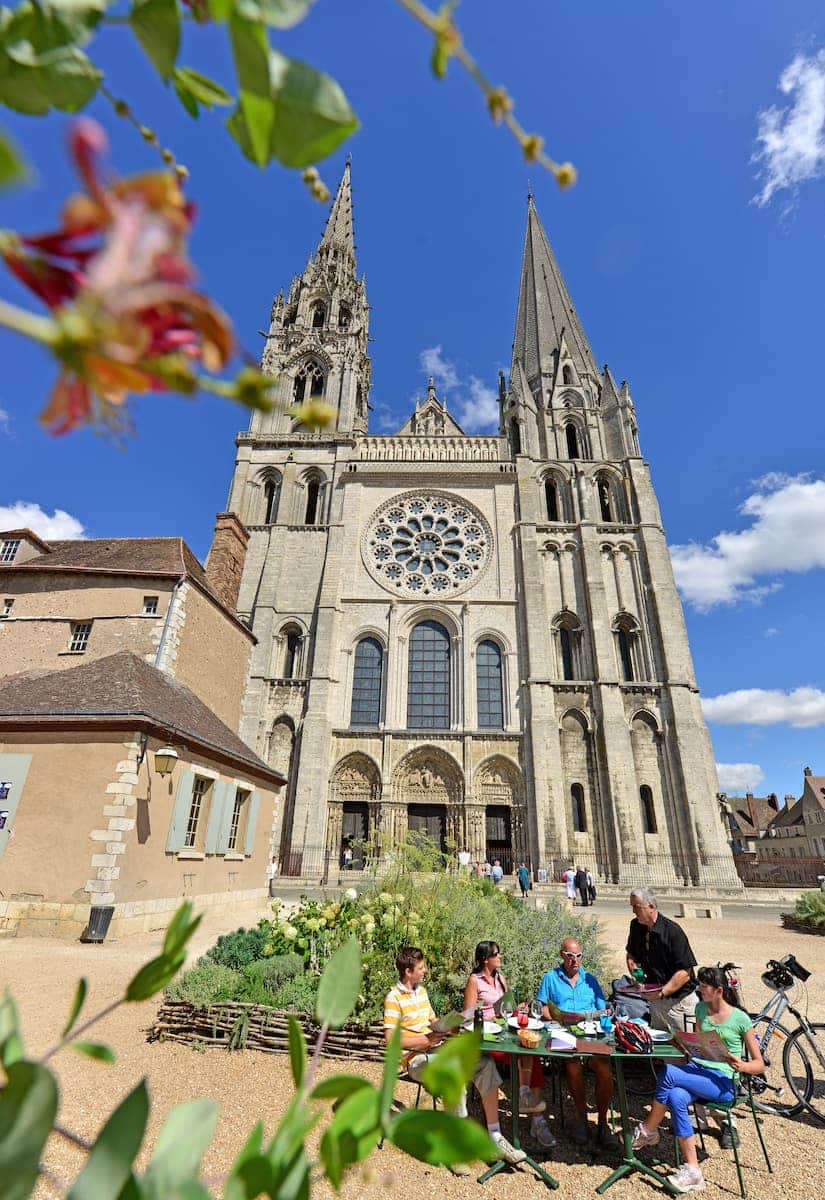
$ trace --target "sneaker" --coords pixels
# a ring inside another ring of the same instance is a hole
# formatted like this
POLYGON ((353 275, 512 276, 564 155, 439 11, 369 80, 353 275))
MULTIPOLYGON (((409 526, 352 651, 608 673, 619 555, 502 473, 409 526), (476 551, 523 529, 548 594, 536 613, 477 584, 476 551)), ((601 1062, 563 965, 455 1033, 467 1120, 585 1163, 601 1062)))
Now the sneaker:
POLYGON ((546 1108, 546 1102, 536 1092, 531 1089, 527 1089, 520 1092, 519 1099, 519 1112, 523 1115, 536 1115, 545 1112, 546 1108))
POLYGON ((598 1125, 595 1137, 595 1143, 596 1147, 602 1150, 610 1152, 616 1152, 623 1151, 623 1143, 611 1130, 606 1123, 598 1125))
POLYGON ((684 1164, 679 1170, 667 1177, 667 1183, 679 1193, 684 1193, 703 1190, 706 1185, 700 1169, 684 1164))
POLYGON ((648 1131, 641 1122, 635 1128, 633 1135, 632 1146, 634 1150, 658 1144, 660 1137, 658 1130, 648 1131))
POLYGON ((586 1145, 589 1139, 589 1122, 585 1119, 581 1119, 572 1126, 570 1132, 570 1137, 577 1145, 586 1145))
POLYGON ((466 1178, 471 1176, 472 1172, 470 1168, 467 1164, 459 1163, 448 1165, 449 1172, 457 1177, 461 1177, 466 1178))
POLYGON ((499 1152, 500 1157, 506 1162, 510 1164, 517 1164, 525 1160, 526 1154, 523 1150, 515 1148, 504 1136, 499 1130, 490 1134, 492 1140, 499 1152))
POLYGON ((738 1129, 725 1126, 721 1131, 720 1143, 722 1148, 727 1150, 738 1149, 740 1144, 738 1129))
POLYGON ((556 1146, 557 1140, 551 1132, 546 1120, 543 1116, 534 1116, 530 1125, 530 1133, 532 1137, 542 1149, 548 1150, 556 1146))

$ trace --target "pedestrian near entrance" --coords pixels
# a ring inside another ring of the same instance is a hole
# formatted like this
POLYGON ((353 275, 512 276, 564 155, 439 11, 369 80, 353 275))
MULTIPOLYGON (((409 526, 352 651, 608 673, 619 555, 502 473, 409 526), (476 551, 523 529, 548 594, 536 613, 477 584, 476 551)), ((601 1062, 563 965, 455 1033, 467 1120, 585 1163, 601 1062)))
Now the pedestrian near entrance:
POLYGON ((576 888, 580 897, 580 902, 582 906, 589 906, 590 902, 589 890, 587 874, 583 868, 579 866, 576 871, 574 879, 576 888))
POLYGON ((497 886, 501 883, 504 873, 500 861, 496 859, 492 867, 491 876, 493 883, 497 886))
POLYGON ((530 874, 529 870, 523 861, 517 869, 517 876, 522 898, 527 899, 531 884, 530 874))
POLYGON ((575 880, 576 870, 571 864, 561 876, 562 881, 565 885, 567 899, 575 904, 576 889, 575 880))
POLYGON ((591 905, 596 902, 596 890, 594 878, 589 868, 586 872, 589 897, 591 905))
POLYGON ((273 897, 274 891, 274 880, 276 873, 276 862, 275 857, 272 857, 267 865, 266 874, 268 884, 267 888, 269 897, 273 897))

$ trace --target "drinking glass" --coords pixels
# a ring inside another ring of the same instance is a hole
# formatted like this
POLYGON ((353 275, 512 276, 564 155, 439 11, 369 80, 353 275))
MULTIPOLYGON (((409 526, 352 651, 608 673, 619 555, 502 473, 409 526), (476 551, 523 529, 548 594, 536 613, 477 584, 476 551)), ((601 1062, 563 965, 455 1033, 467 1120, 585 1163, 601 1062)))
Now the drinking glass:
POLYGON ((511 999, 505 999, 501 1005, 501 1014, 508 1023, 514 1012, 514 1006, 511 999))
POLYGON ((535 1020, 540 1021, 542 1014, 542 1004, 535 998, 531 1001, 530 1010, 530 1014, 535 1020))

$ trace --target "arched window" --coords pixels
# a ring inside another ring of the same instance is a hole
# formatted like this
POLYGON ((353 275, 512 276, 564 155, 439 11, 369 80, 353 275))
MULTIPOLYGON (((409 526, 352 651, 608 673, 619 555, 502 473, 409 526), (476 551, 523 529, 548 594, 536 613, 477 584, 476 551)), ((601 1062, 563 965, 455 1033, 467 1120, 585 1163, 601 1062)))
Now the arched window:
POLYGON ((578 618, 572 611, 565 609, 553 620, 553 634, 556 640, 557 675, 564 680, 576 680, 585 678, 582 650, 582 629, 578 618))
POLYGON ((632 640, 634 636, 631 632, 624 628, 620 627, 617 631, 617 637, 620 661, 623 678, 627 682, 633 682, 635 677, 632 649, 632 640))
POLYGON ((614 512, 610 484, 604 477, 600 477, 597 482, 597 488, 600 512, 602 521, 611 522, 616 521, 616 515, 614 512))
POLYGON ((578 437, 577 430, 574 424, 570 423, 565 428, 565 432, 567 448, 568 458, 572 460, 579 459, 581 456, 578 437))
POLYGON ((285 639, 282 678, 289 679, 298 678, 301 672, 302 662, 303 637, 301 631, 296 626, 292 626, 282 632, 285 639))
POLYGON ((326 309, 323 303, 317 302, 312 309, 312 328, 323 328, 326 318, 326 309))
POLYGON ((383 648, 376 638, 366 637, 358 642, 355 653, 350 724, 354 726, 376 726, 380 723, 382 690, 383 664, 383 648))
POLYGON ((571 796, 573 827, 575 832, 587 832, 587 823, 584 793, 584 789, 580 783, 574 783, 571 787, 571 796))
POLYGON ((344 306, 339 307, 338 323, 339 329, 344 330, 349 328, 352 319, 350 310, 344 306))
POLYGON ((502 659, 500 647, 494 641, 486 640, 479 644, 476 657, 478 724, 480 728, 495 728, 500 729, 504 728, 502 673, 502 659))
POLYGON ((448 632, 438 621, 426 620, 417 624, 411 634, 409 648, 407 698, 407 724, 409 728, 420 729, 450 728, 450 637, 448 632))
POLYGON ((325 481, 317 476, 307 480, 306 489, 307 494, 304 524, 313 525, 323 523, 323 500, 325 488, 325 481))
POLYGON ((563 383, 567 385, 571 385, 574 383, 573 372, 572 368, 569 364, 565 364, 563 368, 563 383))
POLYGON ((264 524, 272 524, 276 521, 279 503, 281 487, 281 475, 269 476, 264 483, 264 524))
POLYGON ((572 639, 570 630, 563 625, 559 630, 559 641, 562 670, 562 677, 566 680, 571 680, 575 679, 572 639))
POLYGON ((643 829, 646 834, 655 834, 657 831, 657 824, 652 792, 650 787, 646 785, 642 785, 639 790, 643 822, 643 829))
POLYGON ((521 454, 521 436, 518 422, 514 420, 510 422, 509 431, 509 437, 511 452, 514 456, 521 454))
POLYGON ((323 371, 317 362, 309 360, 300 367, 295 376, 293 388, 293 400, 297 405, 313 398, 323 396, 325 380, 323 371))
POLYGON ((561 520, 557 481, 551 477, 547 477, 545 481, 544 485, 547 514, 547 520, 555 522, 561 520))

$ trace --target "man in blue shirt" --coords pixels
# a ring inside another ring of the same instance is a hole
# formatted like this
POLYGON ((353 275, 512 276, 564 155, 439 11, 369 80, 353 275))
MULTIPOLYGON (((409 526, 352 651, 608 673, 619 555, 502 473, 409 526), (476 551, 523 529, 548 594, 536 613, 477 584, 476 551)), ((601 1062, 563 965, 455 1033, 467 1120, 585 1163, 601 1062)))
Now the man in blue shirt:
MULTIPOLYGON (((554 1018, 568 1024, 576 1024, 589 1017, 594 1019, 606 1006, 605 996, 596 978, 581 968, 582 956, 581 947, 575 938, 567 937, 560 946, 561 962, 545 974, 538 989, 538 999, 542 1006, 542 1014, 545 1021, 554 1018), (552 1005, 555 1011, 552 1015, 548 1004, 552 1005)), ((596 1145, 605 1149, 616 1149, 618 1143, 608 1127, 607 1114, 613 1092, 613 1084, 610 1060, 607 1056, 593 1055, 587 1059, 596 1077, 596 1102, 598 1122, 595 1138, 596 1145)), ((580 1145, 587 1144, 590 1130, 587 1119, 583 1062, 578 1056, 565 1059, 566 1077, 578 1116, 577 1123, 571 1131, 571 1137, 580 1145)))

